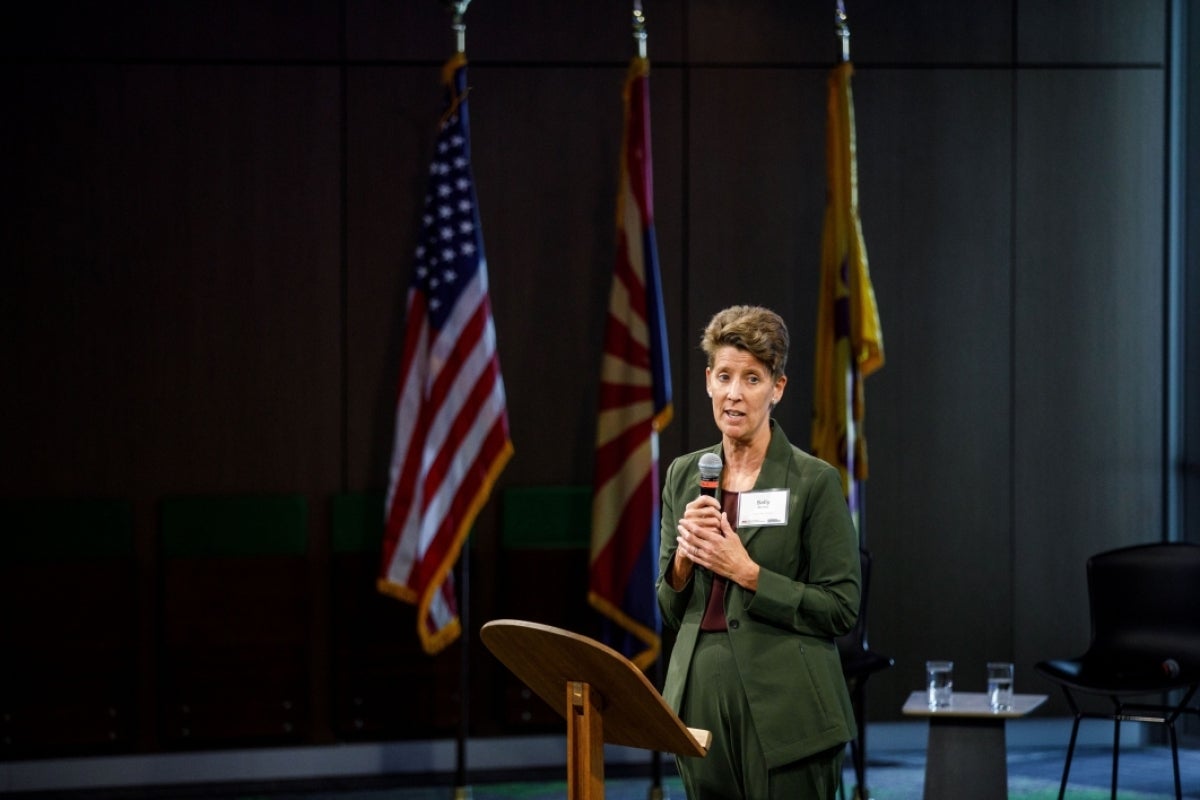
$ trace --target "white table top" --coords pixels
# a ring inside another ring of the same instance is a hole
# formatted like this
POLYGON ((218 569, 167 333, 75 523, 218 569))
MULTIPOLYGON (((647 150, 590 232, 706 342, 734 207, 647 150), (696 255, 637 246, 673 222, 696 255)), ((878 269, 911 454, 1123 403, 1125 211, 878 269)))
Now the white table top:
POLYGON ((1015 694, 1013 698, 1013 709, 1003 711, 992 711, 989 704, 988 694, 984 692, 953 692, 950 706, 945 708, 929 709, 927 691, 913 691, 902 708, 903 713, 910 716, 943 717, 998 718, 1004 719, 1021 717, 1037 708, 1048 699, 1048 695, 1024 694, 1015 694))

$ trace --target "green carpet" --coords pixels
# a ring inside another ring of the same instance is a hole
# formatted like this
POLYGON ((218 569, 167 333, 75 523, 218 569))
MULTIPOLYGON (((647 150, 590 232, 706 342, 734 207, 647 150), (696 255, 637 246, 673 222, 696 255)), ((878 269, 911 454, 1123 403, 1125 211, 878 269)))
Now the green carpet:
MULTIPOLYGON (((306 785, 254 785, 220 793, 197 791, 157 793, 154 798, 228 798, 234 800, 454 800, 456 794, 449 775, 434 778, 396 775, 390 778, 380 776, 370 782, 349 778, 328 780, 306 785)), ((1118 800, 1174 800, 1170 750, 1160 746, 1121 751, 1118 800)), ((1008 753, 1008 800, 1057 800, 1065 752, 1061 749, 1013 749, 1008 753)), ((924 781, 924 751, 889 751, 872 760, 867 772, 871 800, 922 800, 924 781)), ((473 783, 468 790, 468 800, 563 800, 567 795, 565 766, 560 780, 556 772, 542 769, 499 783, 500 775, 473 783)), ((1110 800, 1111 750, 1103 747, 1080 747, 1073 762, 1065 800, 1110 800)), ((605 800, 650 800, 650 778, 627 772, 609 775, 605 783, 605 800)), ((1200 749, 1181 749, 1179 754, 1184 798, 1200 800, 1200 749)), ((663 778, 663 800, 686 800, 680 780, 668 763, 663 778)), ((845 769, 846 800, 854 800, 852 769, 845 769)), ((110 800, 107 796, 88 800, 110 800)))

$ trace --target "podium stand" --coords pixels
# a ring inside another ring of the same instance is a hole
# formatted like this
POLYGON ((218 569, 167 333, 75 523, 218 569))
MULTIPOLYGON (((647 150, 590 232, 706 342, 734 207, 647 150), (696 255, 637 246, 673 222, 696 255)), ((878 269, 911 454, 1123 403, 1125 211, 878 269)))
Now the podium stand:
POLYGON ((565 719, 568 727, 568 800, 601 800, 604 796, 603 749, 604 742, 689 756, 705 756, 712 735, 707 731, 687 728, 641 671, 618 652, 590 638, 558 628, 521 620, 497 620, 484 624, 480 634, 487 648, 532 690, 565 719))

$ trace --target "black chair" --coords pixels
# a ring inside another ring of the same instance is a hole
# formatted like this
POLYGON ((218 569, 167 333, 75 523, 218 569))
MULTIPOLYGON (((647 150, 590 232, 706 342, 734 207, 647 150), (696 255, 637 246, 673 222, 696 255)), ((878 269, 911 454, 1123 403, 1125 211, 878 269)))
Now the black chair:
POLYGON ((857 783, 855 796, 861 800, 869 797, 865 776, 866 770, 866 735, 865 688, 869 676, 895 665, 892 658, 873 651, 868 647, 866 626, 872 558, 870 552, 864 547, 860 547, 860 559, 862 579, 859 616, 853 629, 836 640, 847 685, 850 694, 858 732, 856 739, 851 742, 851 757, 857 783))
POLYGON ((1180 543, 1158 543, 1125 547, 1094 555, 1086 562, 1092 638, 1086 652, 1074 659, 1040 661, 1034 669, 1062 688, 1074 719, 1058 797, 1063 800, 1081 719, 1105 719, 1114 721, 1111 797, 1116 799, 1121 721, 1131 721, 1163 724, 1167 730, 1172 753, 1176 799, 1182 798, 1175 723, 1182 713, 1200 714, 1200 709, 1188 706, 1200 686, 1200 546, 1180 543), (1103 712, 1081 709, 1081 696, 1106 696, 1111 705, 1103 712), (1150 698, 1142 702, 1131 702, 1138 698, 1150 698))

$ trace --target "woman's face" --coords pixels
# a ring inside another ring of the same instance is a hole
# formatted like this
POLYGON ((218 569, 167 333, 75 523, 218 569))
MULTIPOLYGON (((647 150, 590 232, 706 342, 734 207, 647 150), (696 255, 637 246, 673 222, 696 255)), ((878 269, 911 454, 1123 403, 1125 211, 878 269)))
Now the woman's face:
POLYGON ((714 353, 712 366, 706 369, 706 385, 712 399, 714 419, 718 428, 727 439, 748 444, 761 435, 768 425, 772 405, 781 399, 787 376, 782 376, 773 381, 766 365, 748 352, 732 346, 723 346, 714 353))

